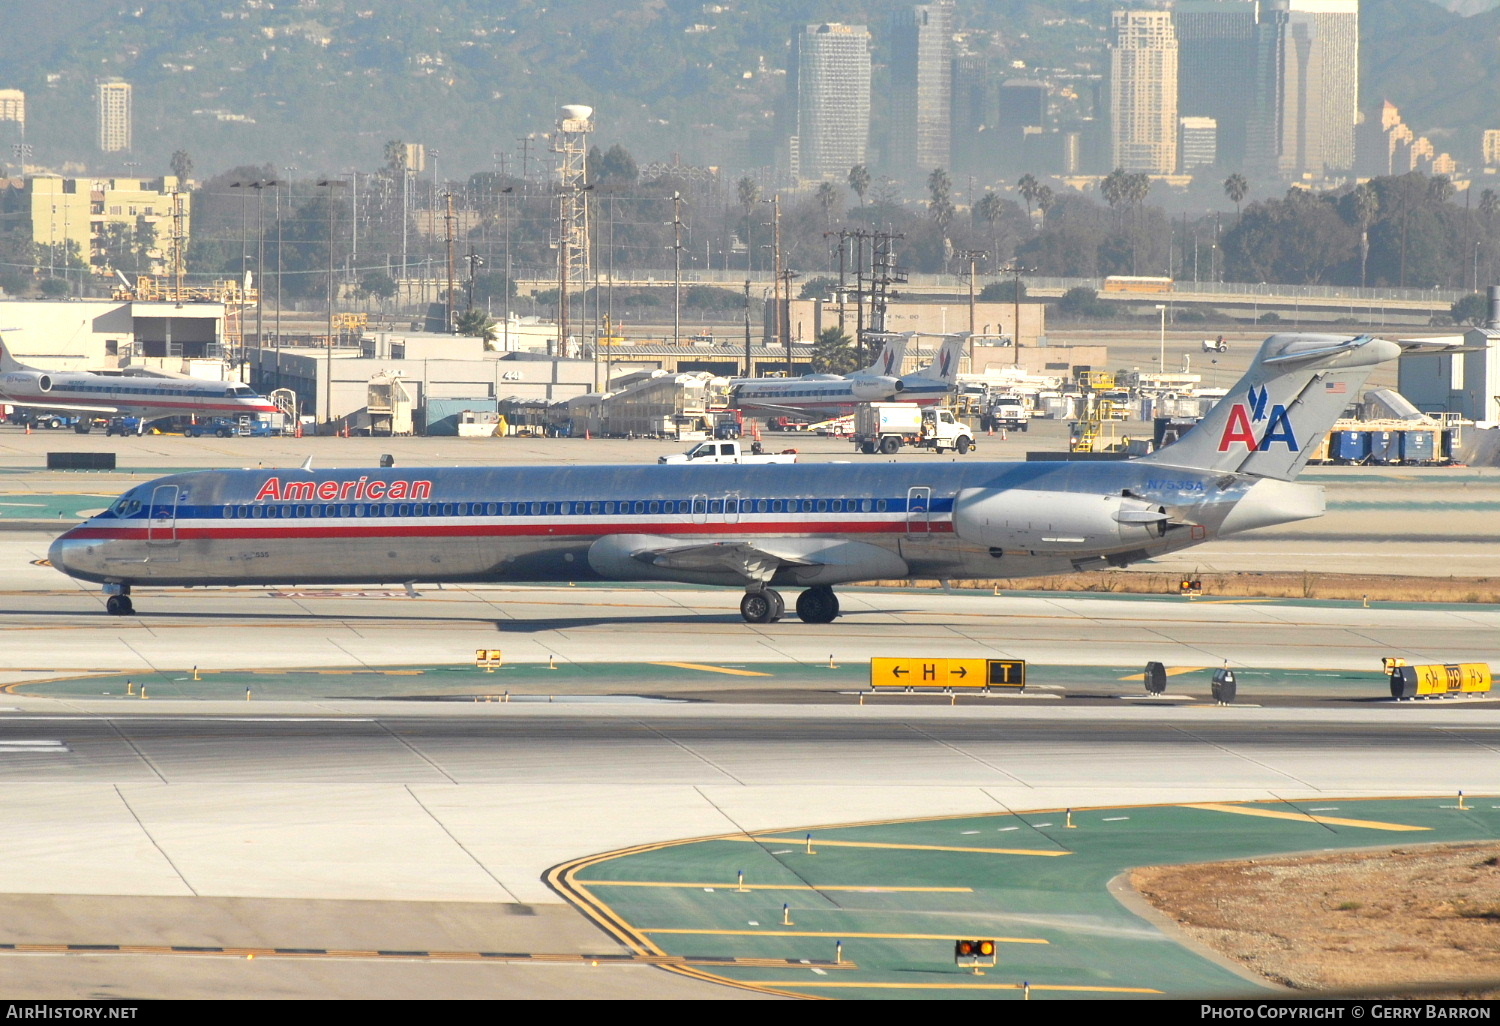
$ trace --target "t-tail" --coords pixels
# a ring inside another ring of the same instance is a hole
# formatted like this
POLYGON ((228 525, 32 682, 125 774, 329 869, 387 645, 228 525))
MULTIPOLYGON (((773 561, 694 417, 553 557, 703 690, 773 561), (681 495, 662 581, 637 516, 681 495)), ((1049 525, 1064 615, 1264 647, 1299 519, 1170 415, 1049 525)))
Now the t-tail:
POLYGON ((961 359, 969 337, 967 333, 943 335, 943 341, 930 364, 919 370, 913 377, 942 382, 950 387, 956 383, 958 377, 961 359))
POLYGON ((1395 343, 1365 335, 1353 337, 1327 334, 1277 334, 1267 338, 1246 374, 1210 412, 1178 441, 1137 461, 1214 472, 1237 473, 1290 482, 1299 474, 1376 366, 1398 357, 1402 348, 1395 343))
POLYGON ((870 366, 856 373, 862 375, 900 377, 906 350, 912 337, 912 333, 867 333, 865 337, 870 340, 883 340, 883 346, 870 366))

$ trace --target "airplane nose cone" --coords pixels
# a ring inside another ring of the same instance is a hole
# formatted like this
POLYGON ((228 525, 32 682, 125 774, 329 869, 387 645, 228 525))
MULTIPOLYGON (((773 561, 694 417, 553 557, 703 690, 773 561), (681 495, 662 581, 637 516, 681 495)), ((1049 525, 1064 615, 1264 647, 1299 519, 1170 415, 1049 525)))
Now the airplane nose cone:
POLYGON ((88 572, 86 549, 89 543, 84 539, 72 537, 72 532, 67 532, 57 538, 50 546, 48 552, 49 563, 56 569, 70 576, 78 577, 88 572))

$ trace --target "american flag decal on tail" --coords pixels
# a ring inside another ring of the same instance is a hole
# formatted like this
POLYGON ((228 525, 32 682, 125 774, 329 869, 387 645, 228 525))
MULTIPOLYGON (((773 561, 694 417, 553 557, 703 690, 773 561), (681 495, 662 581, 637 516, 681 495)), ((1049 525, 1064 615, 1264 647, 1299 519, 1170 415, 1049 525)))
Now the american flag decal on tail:
POLYGON ((1325 392, 1329 394, 1347 394, 1347 383, 1343 381, 1327 381, 1325 384, 1325 392))

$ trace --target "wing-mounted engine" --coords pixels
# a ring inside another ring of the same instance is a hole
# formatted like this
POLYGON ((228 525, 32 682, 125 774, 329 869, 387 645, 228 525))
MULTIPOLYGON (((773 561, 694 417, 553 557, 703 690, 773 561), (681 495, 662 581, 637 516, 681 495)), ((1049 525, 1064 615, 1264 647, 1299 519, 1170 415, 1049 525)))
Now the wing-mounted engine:
POLYGON ((856 399, 867 401, 879 401, 902 391, 904 386, 900 379, 885 376, 850 378, 851 392, 856 399))
POLYGON ((1146 546, 1163 538, 1175 520, 1165 506, 1122 493, 1098 494, 1021 489, 965 489, 958 494, 953 520, 955 533, 962 541, 992 548, 1064 553, 1118 550, 1146 546))

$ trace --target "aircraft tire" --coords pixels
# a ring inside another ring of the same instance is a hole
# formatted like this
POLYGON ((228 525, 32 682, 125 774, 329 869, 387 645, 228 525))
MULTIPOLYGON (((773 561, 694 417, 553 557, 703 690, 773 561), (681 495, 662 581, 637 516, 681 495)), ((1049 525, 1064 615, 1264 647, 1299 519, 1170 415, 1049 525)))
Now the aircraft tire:
POLYGON ((106 603, 106 610, 109 615, 119 616, 130 615, 134 612, 132 603, 129 597, 124 595, 110 595, 106 603))
POLYGON ((804 591, 799 597, 796 604, 796 611, 802 622, 822 624, 831 623, 839 615, 840 609, 838 599, 830 586, 815 586, 804 591))
POLYGON ((776 622, 780 620, 784 617, 786 610, 786 604, 784 599, 780 592, 772 589, 768 589, 763 593, 773 601, 773 610, 770 622, 776 622))
POLYGON ((742 599, 740 607, 741 614, 746 623, 761 624, 772 622, 775 609, 775 602, 764 592, 748 592, 742 599))

